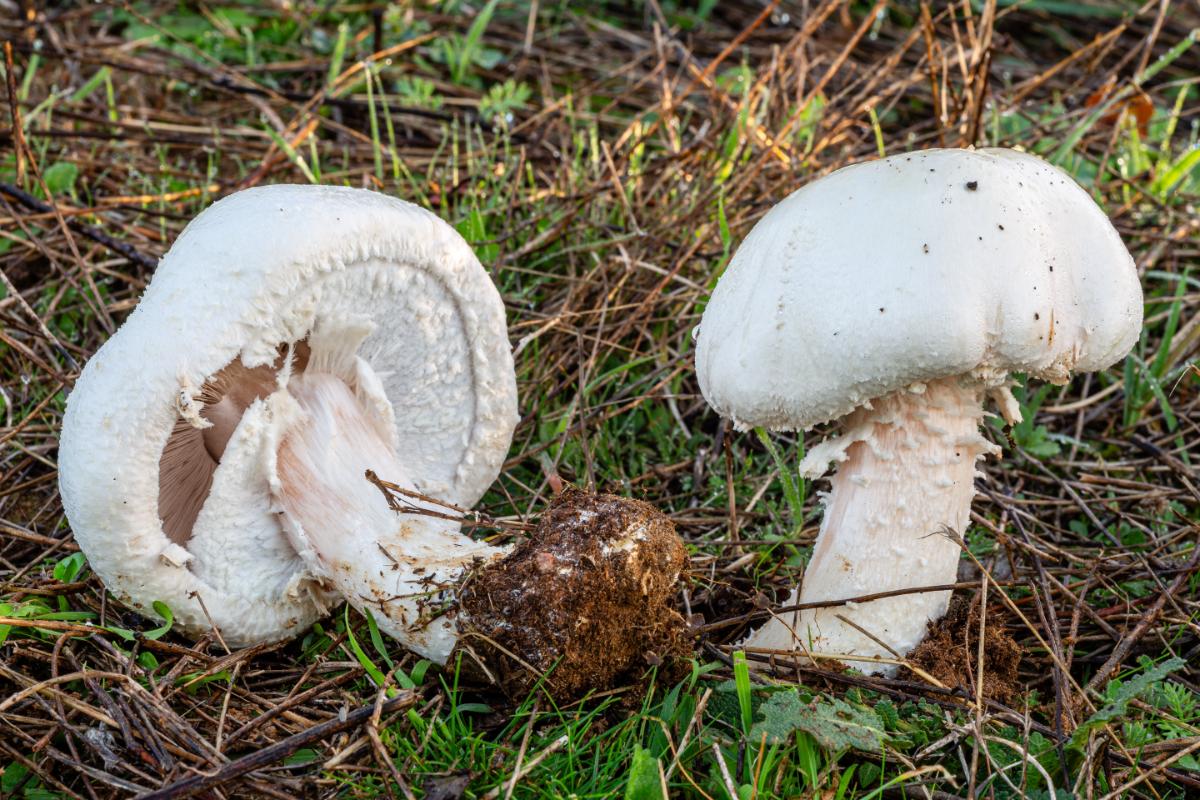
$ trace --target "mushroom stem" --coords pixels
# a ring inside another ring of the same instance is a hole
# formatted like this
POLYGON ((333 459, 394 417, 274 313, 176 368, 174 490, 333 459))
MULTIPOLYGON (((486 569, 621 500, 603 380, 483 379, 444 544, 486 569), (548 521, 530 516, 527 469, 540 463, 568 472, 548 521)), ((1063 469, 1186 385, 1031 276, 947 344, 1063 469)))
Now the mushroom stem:
MULTIPOLYGON (((457 640, 458 628, 446 608, 466 568, 478 559, 490 559, 505 552, 462 535, 458 522, 420 514, 396 516, 379 489, 366 480, 365 471, 371 469, 406 488, 416 489, 389 440, 386 426, 369 414, 346 381, 329 374, 307 372, 294 378, 271 399, 290 406, 295 423, 286 426, 277 450, 275 494, 289 538, 321 580, 334 584, 354 607, 371 611, 381 630, 430 660, 444 664, 457 640)), ((427 508, 442 514, 445 508, 427 508)))
MULTIPOLYGON (((807 477, 818 477, 833 459, 841 462, 832 478, 821 527, 798 597, 800 603, 840 600, 879 592, 950 583, 956 579, 960 547, 946 529, 962 534, 968 524, 976 459, 996 449, 977 430, 983 416, 982 402, 988 385, 974 379, 952 378, 910 387, 873 401, 847 417, 843 435, 815 447, 800 467, 807 477)), ((873 601, 783 613, 769 621, 746 641, 749 647, 889 658, 903 657, 925 637, 928 622, 944 615, 950 598, 949 590, 907 594, 873 601)), ((885 665, 850 661, 867 673, 895 671, 885 665)), ((794 590, 789 605, 798 601, 794 590)))

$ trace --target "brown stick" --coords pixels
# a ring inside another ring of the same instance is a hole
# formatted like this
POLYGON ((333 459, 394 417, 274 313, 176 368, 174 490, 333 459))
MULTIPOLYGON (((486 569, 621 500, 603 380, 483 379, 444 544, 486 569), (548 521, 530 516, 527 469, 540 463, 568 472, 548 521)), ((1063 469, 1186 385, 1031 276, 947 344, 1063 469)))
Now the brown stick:
MULTIPOLYGON (((348 713, 344 719, 334 719, 293 735, 263 749, 246 755, 227 764, 214 773, 195 775, 140 796, 140 800, 176 800, 194 795, 281 760, 307 745, 357 726, 369 720, 377 709, 374 703, 348 713)), ((406 691, 384 701, 380 713, 389 713, 413 704, 417 696, 414 692, 406 691)))
MULTIPOLYGON (((140 266, 150 269, 156 268, 157 259, 147 256, 128 244, 114 239, 92 226, 71 219, 66 221, 67 226, 84 236, 140 266)), ((7 195, 26 208, 42 213, 53 213, 54 208, 13 185, 0 182, 0 193, 7 195)))
POLYGON ((719 629, 775 614, 805 610, 836 607, 854 603, 863 603, 898 596, 939 591, 976 588, 979 584, 975 581, 953 583, 904 588, 879 592, 856 597, 791 604, 770 610, 762 609, 723 619, 705 625, 695 630, 693 635, 701 635, 719 629))
POLYGON ((1161 592, 1151 608, 1144 612, 1140 621, 1129 634, 1118 643, 1110 656, 1091 678, 1086 687, 1089 690, 1095 689, 1115 670, 1120 666, 1134 645, 1157 619, 1168 599, 1178 592, 1200 564, 1200 547, 1196 552, 1187 565, 1167 589, 1161 592))
POLYGON ((10 105, 11 125, 11 134, 13 141, 15 156, 15 167, 16 179, 18 183, 24 182, 25 168, 25 152, 26 148, 17 90, 12 45, 10 41, 4 41, 4 55, 6 71, 6 86, 10 105))

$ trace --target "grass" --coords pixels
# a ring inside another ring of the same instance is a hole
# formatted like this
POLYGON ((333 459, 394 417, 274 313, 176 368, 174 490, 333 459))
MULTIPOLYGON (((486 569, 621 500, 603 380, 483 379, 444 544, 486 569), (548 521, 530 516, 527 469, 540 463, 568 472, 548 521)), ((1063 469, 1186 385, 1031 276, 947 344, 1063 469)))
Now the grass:
POLYGON ((1092 797, 1186 798, 1200 791, 1200 587, 1197 477, 1200 146, 1200 19, 1187 4, 1038 2, 936 6, 826 2, 805 13, 751 4, 531 5, 494 1, 431 6, 300 2, 236 7, 91 4, 45 10, 29 25, 6 16, 0 37, 13 42, 10 91, 0 171, 0 201, 0 798, 121 797, 238 765, 282 741, 291 751, 224 782, 213 796, 238 797, 779 797, 1092 797), (698 621, 695 655, 687 676, 559 707, 538 692, 517 706, 458 688, 455 669, 437 669, 391 646, 358 614, 338 613, 292 644, 227 653, 210 641, 194 644, 113 605, 73 544, 55 490, 56 435, 66 393, 79 368, 134 306, 158 258, 191 217, 219 195, 250 185, 286 181, 375 187, 432 208, 470 240, 505 295, 519 376, 522 420, 502 477, 481 505, 493 517, 528 520, 545 505, 558 479, 649 499, 673 517, 693 556, 680 604, 698 621), (1057 388, 1033 382, 1019 393, 1028 422, 988 433, 1006 452, 986 465, 958 593, 1024 648, 1014 700, 977 696, 971 676, 942 689, 911 672, 891 681, 812 665, 778 674, 750 668, 732 646, 802 571, 820 518, 818 490, 794 473, 801 455, 820 435, 736 433, 709 411, 694 382, 690 332, 736 244, 771 205, 798 186, 847 163, 929 146, 1020 145, 1067 168, 1109 212, 1136 258, 1147 300, 1145 334, 1125 364, 1057 388), (311 742, 304 733, 382 695, 396 710, 311 742), (1152 110, 1143 127, 1130 112, 1140 101, 1152 110))

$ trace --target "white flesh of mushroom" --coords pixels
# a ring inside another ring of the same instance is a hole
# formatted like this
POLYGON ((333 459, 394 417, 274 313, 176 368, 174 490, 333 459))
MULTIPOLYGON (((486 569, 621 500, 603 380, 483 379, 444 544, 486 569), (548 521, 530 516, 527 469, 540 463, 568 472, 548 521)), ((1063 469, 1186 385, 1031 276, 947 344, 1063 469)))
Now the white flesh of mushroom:
POLYGON ((269 400, 279 421, 277 458, 271 471, 272 491, 279 504, 288 536, 319 578, 334 585, 352 605, 371 612, 382 630, 425 658, 444 664, 457 639, 455 620, 441 612, 467 567, 476 561, 487 561, 506 552, 463 535, 457 519, 445 519, 447 507, 415 501, 412 512, 400 515, 390 508, 379 488, 364 478, 368 469, 406 490, 418 490, 394 448, 390 428, 376 411, 382 402, 373 371, 341 345, 357 345, 353 331, 309 342, 313 352, 304 374, 293 377, 269 400))
MULTIPOLYGON (((974 380, 953 378, 912 386, 871 402, 846 418, 844 435, 813 448, 801 466, 802 475, 818 477, 831 459, 839 462, 825 505, 822 524, 799 596, 793 592, 789 605, 855 597, 927 585, 955 575, 961 550, 955 535, 967 527, 978 458, 999 450, 980 435, 984 387, 974 380)), ((950 590, 906 594, 860 603, 779 613, 748 640, 747 647, 792 651, 798 638, 802 650, 896 660, 924 639, 928 620, 941 617, 946 612, 950 590)), ((873 661, 854 662, 855 666, 873 672, 873 661)))

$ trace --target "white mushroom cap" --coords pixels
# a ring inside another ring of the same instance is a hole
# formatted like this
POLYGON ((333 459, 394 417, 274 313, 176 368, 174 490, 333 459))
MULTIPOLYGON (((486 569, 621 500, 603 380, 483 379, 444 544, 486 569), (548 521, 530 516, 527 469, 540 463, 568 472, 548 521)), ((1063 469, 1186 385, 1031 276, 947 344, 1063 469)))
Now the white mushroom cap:
POLYGON ((928 150, 848 167, 796 191, 766 214, 741 245, 711 297, 698 332, 696 363, 701 390, 711 406, 740 425, 795 430, 844 416, 871 400, 915 383, 979 371, 993 383, 1011 371, 1062 383, 1074 372, 1101 369, 1122 358, 1137 340, 1142 320, 1141 291, 1132 260, 1107 217, 1071 177, 1037 157, 1006 149, 928 150))
POLYGON ((211 474, 212 486, 187 540, 171 541, 160 517, 160 467, 168 439, 182 427, 207 428, 209 409, 200 410, 203 386, 228 367, 281 369, 281 382, 290 368, 281 357, 317 329, 352 327, 365 335, 355 354, 371 377, 356 389, 373 400, 381 420, 394 427, 395 445, 419 491, 460 505, 474 504, 498 474, 517 419, 515 378, 500 296, 466 242, 447 224, 421 208, 377 193, 338 187, 274 186, 242 191, 213 205, 190 223, 160 264, 138 308, 86 366, 69 398, 59 456, 61 495, 76 538, 93 567, 120 600, 150 615, 155 600, 168 604, 181 628, 197 634, 216 625, 227 642, 236 645, 281 639, 303 631, 320 613, 328 600, 282 530, 271 497, 266 465, 274 459, 271 412, 264 400, 251 398, 211 474))

